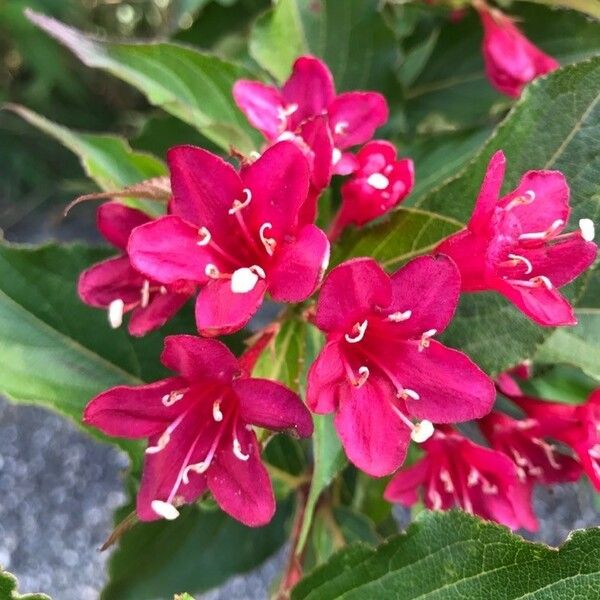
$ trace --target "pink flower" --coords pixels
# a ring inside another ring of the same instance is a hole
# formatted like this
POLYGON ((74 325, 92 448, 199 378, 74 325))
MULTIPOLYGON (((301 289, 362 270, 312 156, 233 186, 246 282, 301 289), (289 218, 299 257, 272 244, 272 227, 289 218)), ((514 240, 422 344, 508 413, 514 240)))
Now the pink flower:
POLYGON ((389 483, 384 494, 386 500, 410 507, 419 500, 419 488, 423 490, 423 501, 428 509, 447 510, 454 506, 460 507, 467 512, 504 524, 512 529, 525 528, 531 531, 537 530, 538 524, 531 507, 530 488, 519 480, 514 463, 503 453, 476 444, 449 428, 444 428, 423 445, 425 456, 412 466, 398 472, 389 483))
POLYGON ((336 173, 346 174, 352 171, 355 165, 352 155, 341 153, 346 149, 363 143, 371 139, 376 129, 387 121, 388 115, 387 102, 381 94, 373 92, 348 92, 336 95, 332 74, 323 62, 313 56, 302 56, 295 61, 290 78, 284 83, 281 89, 256 81, 239 80, 233 87, 234 100, 253 126, 260 130, 267 140, 271 142, 282 139, 290 139, 290 134, 304 136, 299 130, 305 121, 325 114, 331 132, 333 143, 331 158, 336 173))
POLYGON ((291 142, 280 142, 269 149, 257 160, 237 173, 232 166, 213 154, 192 146, 180 146, 170 150, 168 156, 173 194, 170 215, 137 228, 132 233, 128 247, 132 263, 139 271, 164 284, 185 280, 201 286, 196 305, 196 326, 203 335, 216 335, 234 332, 246 325, 261 304, 266 292, 279 302, 301 302, 311 295, 320 281, 329 259, 329 243, 324 233, 313 224, 299 225, 298 216, 309 187, 307 162, 300 150, 291 142))
POLYGON ((595 261, 598 247, 591 241, 594 236, 594 225, 590 219, 580 219, 580 230, 570 233, 561 234, 569 216, 569 189, 563 174, 557 171, 526 171, 515 190, 498 199, 505 171, 505 156, 499 150, 491 159, 471 218, 466 228, 443 241, 437 250, 452 257, 460 269, 463 291, 495 290, 503 295, 534 321, 544 326, 575 325, 576 321, 571 305, 557 290, 577 277, 595 261))
POLYGON ((119 386, 102 393, 90 402, 84 411, 84 422, 97 428, 109 435, 128 438, 148 438, 142 481, 137 500, 137 512, 140 520, 173 519, 178 516, 177 506, 195 501, 208 489, 223 510, 246 525, 257 526, 267 523, 273 516, 275 504, 270 478, 260 459, 260 448, 251 425, 279 431, 286 430, 303 437, 310 436, 313 429, 311 417, 298 395, 277 382, 250 377, 241 370, 239 362, 225 345, 217 341, 185 335, 167 336, 161 360, 163 364, 180 375, 137 387, 119 386))
POLYGON ((560 67, 559 63, 553 58, 544 53, 527 39, 515 25, 512 20, 497 9, 489 9, 485 6, 478 8, 484 31, 482 48, 487 76, 493 86, 502 93, 513 98, 519 97, 525 85, 536 78, 560 67))
POLYGON ((366 144, 356 155, 358 166, 350 179, 342 187, 342 205, 329 238, 336 239, 346 225, 351 224, 361 226, 387 213, 406 198, 414 186, 414 166, 412 160, 408 159, 397 160, 396 148, 390 142, 377 140, 366 144))
POLYGON ((319 413, 336 412, 335 425, 349 459, 359 468, 375 477, 394 472, 403 462, 410 439, 419 442, 428 438, 433 430, 432 422, 449 423, 481 417, 491 409, 495 394, 491 380, 463 353, 447 348, 432 338, 446 328, 456 308, 460 284, 457 270, 450 258, 425 256, 413 260, 389 277, 373 259, 361 258, 346 262, 332 270, 324 281, 317 305, 315 323, 327 336, 326 344, 309 371, 307 402, 312 411, 319 413), (425 419, 415 425, 410 418, 425 419))
POLYGON ((522 482, 539 482, 545 484, 550 484, 575 481, 581 476, 581 467, 575 459, 564 453, 545 439, 543 430, 539 422, 535 419, 515 419, 499 412, 492 412, 479 422, 480 427, 492 447, 510 457, 516 463, 518 476, 522 482))
POLYGON ((78 292, 82 300, 88 305, 108 310, 109 322, 113 328, 120 327, 124 313, 132 312, 128 328, 131 335, 140 336, 160 327, 180 309, 195 291, 195 285, 184 282, 173 281, 170 285, 165 286, 152 279, 142 275, 132 267, 126 251, 127 242, 131 232, 135 227, 151 222, 151 218, 141 211, 127 207, 118 202, 109 202, 100 206, 97 213, 97 225, 104 238, 123 253, 115 258, 108 259, 89 268, 81 274, 78 285, 78 292))

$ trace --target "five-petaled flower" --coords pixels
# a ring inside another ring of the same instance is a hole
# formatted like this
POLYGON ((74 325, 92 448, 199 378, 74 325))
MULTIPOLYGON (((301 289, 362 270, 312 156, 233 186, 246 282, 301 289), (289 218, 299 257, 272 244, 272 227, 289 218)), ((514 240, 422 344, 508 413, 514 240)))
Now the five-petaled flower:
POLYGON ((199 332, 209 336, 234 332, 246 325, 261 304, 266 291, 278 302, 301 302, 311 295, 321 279, 329 259, 329 243, 324 233, 313 224, 299 225, 298 215, 308 193, 309 177, 307 159, 292 142, 278 142, 251 164, 242 168, 239 174, 231 165, 207 151, 191 146, 174 147, 168 154, 173 196, 170 206, 171 214, 135 229, 130 238, 128 248, 132 263, 142 273, 165 284, 185 279, 201 286, 196 304, 196 321, 199 332))
POLYGON ((398 472, 387 486, 384 496, 390 502, 411 506, 419 501, 419 489, 423 490, 423 502, 428 509, 445 510, 457 506, 470 513, 499 522, 513 529, 525 528, 531 531, 537 530, 538 525, 531 506, 530 488, 519 479, 515 464, 503 453, 474 443, 449 427, 444 427, 422 446, 425 454, 417 463, 398 472))
POLYGON ((129 334, 136 336, 140 336, 160 327, 177 312, 194 293, 196 287, 188 282, 172 281, 168 285, 164 285, 139 273, 132 266, 126 252, 129 235, 135 227, 151 222, 151 218, 143 212, 126 206, 117 202, 109 202, 100 206, 97 213, 97 225, 104 238, 123 253, 119 256, 108 259, 89 268, 81 274, 78 285, 78 292, 82 300, 89 305, 108 310, 109 323, 113 328, 120 327, 124 313, 132 312, 128 326, 129 334))
POLYGON ((512 19, 497 9, 490 9, 482 3, 478 7, 484 31, 482 48, 486 72, 488 78, 494 87, 502 93, 514 98, 518 98, 526 84, 538 77, 559 68, 559 63, 553 58, 543 52, 527 39, 515 25, 512 19))
POLYGON ((315 324, 328 335, 326 344, 309 371, 307 403, 314 412, 325 413, 336 411, 335 426, 349 458, 357 467, 374 476, 381 476, 395 471, 403 462, 410 439, 418 442, 426 440, 433 431, 432 422, 447 423, 482 417, 490 410, 495 397, 493 383, 465 354, 442 345, 432 338, 445 329, 453 315, 458 301, 460 278, 455 265, 448 257, 441 255, 416 258, 389 277, 373 259, 365 258, 351 260, 333 269, 323 283, 316 310, 315 324), (423 420, 415 425, 410 417, 423 420))
POLYGON ((342 204, 330 233, 330 239, 335 239, 348 224, 361 226, 383 215, 395 207, 409 195, 414 185, 414 168, 413 161, 407 158, 398 160, 395 146, 387 141, 377 140, 368 143, 360 149, 356 156, 358 167, 350 179, 341 187, 342 204))
POLYGON ((355 158, 350 154, 344 154, 343 150, 363 143, 371 139, 376 129, 385 123, 388 117, 388 107, 385 98, 380 93, 359 91, 347 92, 336 95, 332 74, 323 62, 313 56, 302 56, 295 61, 290 78, 279 88, 257 81, 239 80, 233 87, 234 100, 253 126, 262 132, 269 142, 305 136, 301 131, 302 125, 308 120, 322 115, 326 116, 333 142, 330 160, 337 174, 347 174, 355 168, 355 158))
POLYGON ((166 337, 162 363, 180 374, 148 385, 115 387, 94 398, 85 409, 84 422, 98 428, 109 435, 128 438, 148 438, 142 482, 137 499, 137 512, 140 520, 173 519, 178 516, 177 505, 195 502, 208 488, 222 509, 236 519, 249 526, 263 525, 272 518, 275 508, 274 496, 269 476, 260 458, 260 449, 252 425, 278 431, 286 430, 302 437, 310 436, 313 428, 311 416, 299 396, 281 384, 273 381, 248 377, 233 354, 219 341, 184 335, 166 337))
POLYGON ((557 290, 577 277, 593 263, 597 254, 597 246, 592 241, 594 237, 594 223, 589 219, 580 219, 578 231, 561 234, 569 217, 569 188, 563 174, 557 171, 526 171, 515 190, 498 199, 505 171, 505 158, 502 151, 498 151, 491 159, 471 218, 466 229, 460 231, 441 243, 437 249, 453 258, 461 272, 463 292, 494 290, 502 294, 534 321, 543 326, 575 325, 576 321, 571 305, 557 290))

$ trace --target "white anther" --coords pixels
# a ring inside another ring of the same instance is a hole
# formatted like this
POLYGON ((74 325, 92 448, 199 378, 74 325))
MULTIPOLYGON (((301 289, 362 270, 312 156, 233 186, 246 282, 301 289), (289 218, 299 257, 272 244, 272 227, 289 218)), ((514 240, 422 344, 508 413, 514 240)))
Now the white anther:
POLYGON ((198 246, 205 246, 209 244, 211 240, 211 235, 209 230, 205 227, 200 227, 198 230, 198 234, 201 238, 197 243, 198 246))
POLYGON ((114 329, 119 328, 122 324, 123 320, 124 308, 124 304, 123 300, 119 298, 114 300, 109 304, 108 311, 108 319, 110 326, 114 329))
POLYGON ((358 369, 359 377, 356 383, 356 387, 359 388, 366 382, 370 374, 370 369, 366 366, 362 366, 358 369))
POLYGON ((192 472, 199 474, 202 474, 207 471, 211 463, 211 460, 206 460, 198 463, 192 464, 187 466, 184 471, 182 476, 182 480, 185 485, 189 484, 189 473, 192 472))
POLYGON ((543 240, 551 238, 560 228, 564 226, 564 221, 560 219, 556 219, 552 224, 546 231, 540 232, 534 232, 521 234, 519 237, 519 241, 536 240, 543 240))
POLYGON ((213 404, 212 412, 214 421, 219 422, 223 421, 223 414, 220 408, 220 404, 221 402, 220 400, 216 400, 213 404))
POLYGON ((297 111, 299 107, 297 103, 291 103, 291 104, 278 108, 278 115, 279 119, 285 121, 289 115, 290 116, 297 111))
POLYGON ((505 208, 505 210, 509 211, 514 208, 518 206, 531 204, 536 198, 535 192, 531 190, 526 190, 524 194, 513 199, 505 208))
POLYGON ((422 334, 420 342, 419 341, 418 351, 421 352, 426 348, 428 348, 430 344, 430 338, 437 334, 437 329, 431 329, 426 331, 422 334))
POLYGON ((394 322, 402 322, 408 320, 412 315, 412 310, 407 310, 405 311, 400 311, 392 313, 387 316, 387 320, 394 322))
POLYGON ((259 235, 262 243, 270 257, 273 255, 276 245, 276 240, 272 238, 266 237, 265 232, 268 229, 272 229, 272 224, 268 222, 262 224, 259 230, 259 235))
POLYGON ((587 218, 583 218, 579 220, 579 227, 581 232, 582 238, 586 241, 590 242, 594 240, 595 236, 595 228, 594 223, 591 219, 587 218))
POLYGON ((334 133, 338 135, 342 135, 345 134, 348 128, 349 124, 347 121, 340 121, 334 125, 334 133))
POLYGON ((341 151, 337 148, 333 148, 332 155, 332 165, 336 165, 341 159, 342 155, 341 151))
POLYGON ((411 438, 414 442, 418 443, 422 443, 426 441, 433 435, 434 431, 434 427, 432 423, 428 420, 424 420, 419 423, 415 424, 411 432, 411 438))
POLYGON ((151 502, 151 507, 154 512, 158 515, 167 520, 175 520, 180 514, 176 507, 173 504, 159 500, 155 500, 151 502))
POLYGON ((484 494, 489 494, 493 495, 498 493, 498 489, 497 486, 490 483, 486 480, 483 480, 482 485, 482 490, 484 494))
POLYGON ((409 398, 413 399, 414 400, 420 400, 420 395, 415 391, 411 389, 407 388, 403 388, 401 395, 404 399, 409 398))
POLYGON ((547 288, 545 289, 551 290, 553 289, 553 285, 550 280, 547 276, 540 275, 540 276, 535 277, 530 280, 536 287, 540 287, 542 286, 547 288))
POLYGON ((250 267, 243 267, 238 269, 232 274, 231 281, 231 289, 233 293, 246 293, 252 291, 255 287, 259 279, 265 279, 266 275, 265 271, 259 265, 253 265, 250 267))
POLYGON ((514 254, 508 254, 508 257, 514 261, 518 262, 522 262, 526 266, 526 270, 525 274, 529 274, 533 271, 533 267, 531 261, 525 257, 520 255, 514 254))
POLYGON ((439 475, 440 479, 444 485, 444 488, 447 493, 453 493, 455 488, 454 487, 450 474, 446 469, 441 469, 439 475))
POLYGON ((251 189, 245 188, 243 190, 244 196, 244 200, 242 201, 235 199, 231 207, 228 211, 228 215, 233 215, 250 204, 252 197, 251 189))
POLYGON ((249 458, 249 454, 244 454, 242 451, 241 445, 237 437, 233 437, 233 452, 236 457, 237 458, 242 461, 247 461, 249 458))
POLYGON ((428 491, 428 496, 430 500, 432 505, 432 509, 436 511, 440 510, 442 507, 442 500, 441 496, 438 491, 433 488, 428 491))
POLYGON ((216 265, 210 263, 208 264, 207 264, 204 271, 206 276, 213 279, 218 279, 220 275, 220 272, 216 265))
POLYGON ((255 161, 261 157, 261 154, 258 152, 254 150, 252 150, 249 154, 250 159, 253 161, 255 161))
POLYGON ((357 329, 357 333, 353 336, 349 335, 350 334, 345 334, 345 340, 349 343, 355 343, 359 342, 363 339, 367 329, 368 321, 364 320, 362 323, 358 323, 354 326, 353 331, 357 329))
POLYGON ((468 475, 467 481, 467 485, 468 487, 472 487, 476 485, 478 483, 479 479, 479 472, 475 469, 472 466, 471 468, 468 475))
POLYGON ((140 305, 142 308, 146 308, 148 306, 150 298, 150 282, 146 279, 143 283, 141 290, 141 300, 140 305))
POLYGON ((145 453, 148 454, 154 454, 158 453, 164 449, 170 441, 171 437, 169 432, 165 431, 160 437, 156 446, 150 446, 146 448, 145 453))
POLYGON ((168 290, 167 289, 165 286, 160 286, 159 290, 162 295, 163 295, 167 294, 168 290))
POLYGON ((162 398, 162 404, 167 407, 171 406, 180 400, 184 397, 184 393, 180 392, 173 391, 168 394, 165 394, 162 398))
POLYGON ((384 175, 380 173, 373 173, 368 177, 367 182, 370 186, 378 190, 384 190, 388 187, 389 183, 389 179, 384 175))

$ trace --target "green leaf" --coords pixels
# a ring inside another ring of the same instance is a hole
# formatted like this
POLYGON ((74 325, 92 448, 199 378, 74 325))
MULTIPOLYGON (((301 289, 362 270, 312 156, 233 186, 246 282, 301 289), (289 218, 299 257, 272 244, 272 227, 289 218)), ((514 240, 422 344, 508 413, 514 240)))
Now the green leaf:
POLYGON ((250 127, 243 115, 236 107, 232 97, 232 87, 237 79, 256 77, 244 68, 207 53, 201 53, 189 47, 168 43, 117 43, 98 40, 49 17, 28 10, 26 14, 30 20, 67 47, 87 66, 105 70, 141 90, 152 104, 160 107, 197 128, 201 133, 224 149, 228 149, 232 145, 244 152, 254 150, 261 136, 250 127))
POLYGON ((250 53, 257 63, 281 82, 289 76, 293 62, 299 55, 309 53, 324 59, 333 73, 337 90, 366 89, 394 92, 399 87, 393 70, 399 61, 399 50, 391 30, 387 26, 379 10, 379 1, 372 0, 279 0, 273 9, 258 19, 251 34, 250 53))
POLYGON ((393 271, 408 259, 433 250, 439 241, 462 228, 464 224, 456 219, 413 208, 400 208, 383 221, 369 227, 347 230, 342 237, 340 243, 336 245, 332 259, 332 266, 349 258, 363 256, 370 256, 378 260, 387 269, 393 271))
POLYGON ((281 547, 286 538, 285 526, 290 514, 290 503, 280 505, 274 518, 267 526, 259 528, 248 528, 219 511, 204 512, 195 505, 182 508, 180 517, 174 521, 161 521, 139 524, 123 536, 117 549, 111 557, 109 567, 109 582, 101 596, 102 600, 154 600, 158 598, 170 598, 185 588, 195 595, 221 584, 229 577, 255 568, 281 547))
MULTIPOLYGON (((407 117, 412 129, 424 133, 432 131, 449 131, 486 123, 495 115, 500 114, 511 104, 511 100, 494 90, 485 76, 481 51, 482 28, 475 10, 458 23, 445 23, 435 49, 425 69, 406 94, 407 104, 406 109, 407 117)), ((531 5, 513 5, 510 12, 520 19, 519 25, 531 40, 564 65, 596 55, 600 52, 600 24, 574 12, 550 10, 546 7, 531 5)))
POLYGON ((457 511, 447 513, 423 512, 404 534, 392 537, 375 550, 363 545, 354 545, 339 552, 326 564, 316 569, 292 591, 292 600, 356 600, 370 598, 386 599, 455 600, 514 600, 596 598, 600 583, 600 528, 574 532, 564 545, 558 550, 524 540, 503 527, 457 511))
POLYGON ((530 0, 534 2, 547 5, 551 7, 565 8, 579 11, 592 17, 600 20, 600 3, 595 0, 530 0))
POLYGON ((45 594, 40 593, 26 594, 23 595, 19 593, 17 589, 18 585, 17 579, 10 573, 4 570, 0 567, 0 598, 3 600, 51 600, 50 597, 45 594))

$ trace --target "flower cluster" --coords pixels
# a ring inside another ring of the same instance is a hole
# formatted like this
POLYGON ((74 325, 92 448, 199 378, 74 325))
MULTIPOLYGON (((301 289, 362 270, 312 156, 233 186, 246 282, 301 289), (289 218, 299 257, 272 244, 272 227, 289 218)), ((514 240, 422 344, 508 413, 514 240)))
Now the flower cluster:
POLYGON ((85 409, 84 421, 110 435, 149 440, 136 510, 141 520, 177 518, 181 504, 192 503, 209 490, 223 511, 251 527, 269 522, 276 505, 254 426, 306 437, 312 434, 312 413, 335 413, 334 425, 350 462, 375 477, 396 473, 384 494, 389 501, 413 504, 423 486, 425 504, 435 510, 455 505, 514 527, 536 527, 529 501, 533 482, 572 481, 585 469, 599 485, 600 441, 596 427, 599 397, 584 408, 550 408, 524 396, 514 384, 507 393, 527 416, 519 420, 491 410, 496 396, 495 384, 467 355, 436 340, 453 318, 461 293, 495 289, 541 325, 572 325, 575 321, 569 302, 556 290, 587 269, 596 257, 592 222, 582 218, 579 231, 562 234, 569 217, 569 190, 562 173, 550 171, 526 172, 516 190, 500 198, 505 160, 501 151, 493 156, 467 227, 441 243, 432 255, 417 257, 390 275, 372 258, 353 258, 327 273, 331 245, 348 225, 359 227, 388 213, 410 194, 415 178, 412 160, 399 157, 392 143, 370 139, 389 116, 385 99, 375 91, 336 94, 331 73, 318 58, 299 57, 282 89, 259 82, 239 80, 233 90, 234 100, 267 140, 260 154, 241 158, 239 167, 197 146, 177 146, 168 151, 171 196, 163 215, 155 218, 112 201, 99 208, 98 228, 121 254, 83 272, 78 289, 85 303, 108 310, 110 326, 119 327, 126 312, 132 312, 128 330, 138 336, 161 326, 194 295, 197 336, 167 336, 161 361, 177 375, 144 386, 118 386, 95 397, 85 409), (267 296, 278 303, 305 303, 319 289, 316 305, 305 305, 304 316, 326 335, 325 345, 308 372, 306 406, 298 394, 279 383, 251 376, 254 362, 274 334, 269 328, 239 360, 214 337, 239 331, 249 323, 267 296), (341 207, 327 235, 315 224, 318 199, 334 175, 347 177, 341 186, 341 207), (490 447, 479 446, 459 433, 452 425, 479 418, 490 447), (412 467, 400 471, 411 441, 421 444, 425 456, 412 467), (557 450, 550 440, 562 441, 576 452, 577 458, 557 450))

